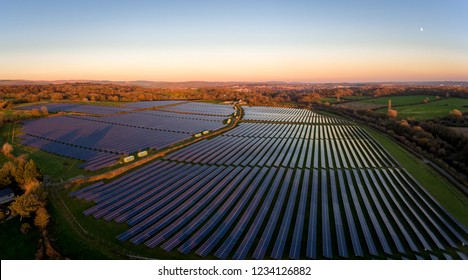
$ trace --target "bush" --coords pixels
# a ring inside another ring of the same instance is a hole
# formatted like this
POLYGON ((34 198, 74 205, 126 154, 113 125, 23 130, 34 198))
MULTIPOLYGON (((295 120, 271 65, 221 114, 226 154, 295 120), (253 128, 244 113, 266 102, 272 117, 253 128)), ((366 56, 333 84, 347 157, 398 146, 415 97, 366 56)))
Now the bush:
POLYGON ((459 110, 455 109, 454 109, 449 112, 450 116, 454 117, 452 118, 460 119, 464 116, 463 115, 459 110))
POLYGON ((8 143, 4 143, 3 147, 2 145, 2 150, 3 154, 8 155, 6 156, 10 155, 13 150, 13 146, 12 145, 8 143))
POLYGON ((396 118, 398 114, 397 110, 391 109, 390 108, 387 112, 387 115, 392 118, 396 118))
POLYGON ((28 223, 23 223, 20 228, 21 233, 25 234, 29 232, 31 229, 31 225, 28 223))

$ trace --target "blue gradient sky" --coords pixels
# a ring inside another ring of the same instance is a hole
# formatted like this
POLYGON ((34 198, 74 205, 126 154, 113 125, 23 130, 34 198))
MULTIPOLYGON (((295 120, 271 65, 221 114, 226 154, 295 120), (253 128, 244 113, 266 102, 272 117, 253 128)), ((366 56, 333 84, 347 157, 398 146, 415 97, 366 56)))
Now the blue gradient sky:
POLYGON ((185 81, 189 80, 230 81, 234 80, 251 81, 275 80, 320 82, 414 80, 468 80, 468 1, 271 1, 33 1, 0 1, 0 79, 84 79, 185 81))

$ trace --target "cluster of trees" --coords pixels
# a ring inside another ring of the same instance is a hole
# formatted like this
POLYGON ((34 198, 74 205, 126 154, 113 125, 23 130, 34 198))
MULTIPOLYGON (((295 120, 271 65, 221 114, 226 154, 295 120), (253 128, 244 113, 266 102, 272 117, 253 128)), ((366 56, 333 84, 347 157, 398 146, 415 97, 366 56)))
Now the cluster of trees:
POLYGON ((302 84, 252 84, 194 88, 148 88, 130 85, 81 83, 67 83, 63 84, 25 85, 0 85, 0 94, 4 99, 0 104, 0 108, 11 108, 14 104, 30 102, 46 101, 89 101, 93 102, 104 101, 142 101, 168 99, 179 99, 244 100, 253 105, 267 105, 282 102, 293 102, 308 103, 316 101, 323 97, 343 97, 352 95, 367 96, 371 97, 385 95, 404 95, 425 94, 439 96, 468 96, 468 91, 467 87, 443 86, 409 86, 359 85, 340 86, 332 85, 302 84))
POLYGON ((46 106, 42 106, 40 109, 24 110, 13 110, 8 112, 4 112, 0 111, 0 126, 1 126, 6 122, 12 122, 20 120, 35 118, 47 116, 49 114, 48 110, 46 106))
POLYGON ((32 160, 27 160, 25 156, 14 157, 12 154, 13 149, 10 144, 6 143, 2 147, 2 153, 9 156, 13 157, 13 160, 5 162, 0 169, 0 188, 4 188, 9 187, 13 189, 16 196, 8 207, 11 216, 19 216, 22 223, 20 230, 22 233, 26 233, 32 228, 32 224, 40 230, 41 236, 39 249, 35 258, 41 259, 47 256, 50 258, 59 258, 60 254, 56 252, 51 245, 48 236, 47 228, 50 220, 50 215, 47 210, 47 193, 42 182, 43 176, 35 162, 32 160))
MULTIPOLYGON (((465 177, 468 173, 468 138, 461 133, 439 123, 431 121, 399 120, 386 114, 378 113, 368 110, 355 110, 347 108, 334 108, 334 112, 338 112, 344 116, 360 120, 380 131, 384 132, 412 150, 429 158, 440 166, 449 171, 456 170, 459 176, 465 177)), ((468 181, 464 178, 464 182, 468 181)))
POLYGON ((431 120, 435 123, 446 126, 451 127, 468 127, 468 116, 463 116, 463 114, 458 110, 454 109, 451 113, 450 115, 440 119, 437 119, 431 120), (453 111, 459 111, 457 112, 452 113, 454 112, 453 111))
POLYGON ((42 175, 39 169, 33 160, 27 160, 23 157, 19 157, 12 161, 7 161, 0 169, 0 188, 11 187, 17 196, 14 201, 10 204, 9 208, 13 216, 20 216, 20 219, 32 217, 35 213, 35 223, 39 228, 44 229, 47 225, 45 217, 48 216, 46 208, 46 194, 42 182, 42 175))

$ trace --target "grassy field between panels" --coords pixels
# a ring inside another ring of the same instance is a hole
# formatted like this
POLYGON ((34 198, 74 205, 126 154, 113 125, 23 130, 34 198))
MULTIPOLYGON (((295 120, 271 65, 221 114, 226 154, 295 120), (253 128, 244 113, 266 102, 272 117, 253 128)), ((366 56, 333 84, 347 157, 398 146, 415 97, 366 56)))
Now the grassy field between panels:
POLYGON ((371 135, 411 174, 412 174, 425 189, 444 207, 462 223, 466 226, 468 226, 468 199, 446 179, 429 166, 397 144, 397 143, 385 136, 368 128, 365 128, 368 132, 371 135))

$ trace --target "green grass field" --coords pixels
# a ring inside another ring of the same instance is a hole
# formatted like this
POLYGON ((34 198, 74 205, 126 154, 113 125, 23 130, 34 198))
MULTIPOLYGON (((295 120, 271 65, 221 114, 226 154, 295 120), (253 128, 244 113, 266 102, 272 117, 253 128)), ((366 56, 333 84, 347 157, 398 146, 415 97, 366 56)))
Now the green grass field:
MULTIPOLYGON (((458 109, 462 112, 468 112, 468 99, 460 98, 450 98, 424 104, 412 105, 396 107, 395 109, 398 111, 398 118, 413 118, 416 120, 421 120, 437 118, 448 116, 450 111, 454 109, 458 109)), ((386 109, 381 109, 376 111, 378 112, 386 113, 386 109)))
POLYGON ((0 224, 0 259, 5 260, 28 260, 34 259, 38 245, 40 234, 29 219, 25 219, 21 222, 18 218, 13 218, 0 224), (20 229, 22 222, 28 222, 32 227, 31 231, 25 234, 20 233, 20 229))
POLYGON ((365 96, 345 96, 341 97, 341 99, 346 100, 360 100, 372 98, 369 96, 363 95, 365 96))
POLYGON ((433 169, 411 154, 395 142, 383 135, 368 128, 365 128, 369 134, 373 137, 399 162, 409 173, 413 175, 424 188, 442 205, 461 222, 466 226, 468 226, 468 199, 446 179, 439 174, 433 169))
POLYGON ((392 102, 392 106, 400 106, 410 104, 415 104, 419 103, 423 104, 423 100, 427 98, 431 101, 432 101, 436 100, 434 96, 424 95, 416 95, 412 96, 387 96, 356 101, 357 102, 367 104, 373 104, 377 105, 386 106, 388 103, 389 98, 392 102))
POLYGON ((398 110, 400 106, 409 105, 415 105, 424 104, 423 102, 427 97, 431 102, 427 103, 429 104, 436 99, 434 96, 424 95, 414 95, 410 96, 387 96, 371 98, 366 97, 362 98, 354 99, 356 101, 346 102, 337 106, 351 108, 357 110, 365 110, 369 109, 372 110, 376 110, 379 112, 386 112, 389 99, 390 99, 393 107, 398 110))
MULTIPOLYGON (((50 196, 51 203, 50 204, 50 210, 52 217, 50 234, 54 241, 53 242, 56 248, 64 257, 74 259, 110 259, 123 258, 105 246, 85 235, 79 230, 66 214, 66 211, 61 207, 61 202, 50 196)), ((84 216, 81 214, 75 213, 75 217, 84 216)))
POLYGON ((327 102, 332 103, 330 104, 336 103, 338 102, 336 97, 323 97, 325 98, 320 98, 320 102, 322 103, 326 103, 327 102))

